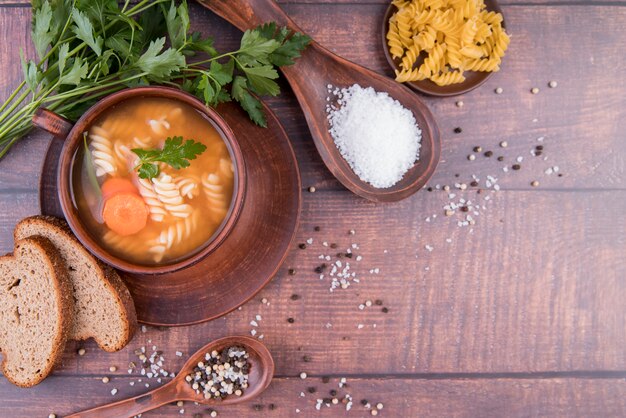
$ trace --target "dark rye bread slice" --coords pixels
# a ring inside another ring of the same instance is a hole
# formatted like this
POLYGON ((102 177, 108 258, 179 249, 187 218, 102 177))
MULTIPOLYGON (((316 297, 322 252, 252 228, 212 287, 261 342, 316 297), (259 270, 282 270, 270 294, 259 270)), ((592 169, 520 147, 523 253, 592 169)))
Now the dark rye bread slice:
POLYGON ((33 237, 18 241, 15 245, 14 254, 0 257, 0 351, 3 355, 2 372, 8 380, 21 387, 31 387, 42 381, 52 370, 56 363, 60 361, 73 323, 74 315, 73 299, 71 295, 71 286, 65 265, 58 251, 50 241, 42 237, 33 237))
POLYGON ((36 216, 23 219, 16 227, 14 233, 15 240, 30 236, 42 236, 47 238, 57 247, 69 270, 70 281, 72 285, 75 303, 75 324, 69 339, 82 340, 93 338, 103 350, 111 352, 118 351, 129 343, 137 327, 136 313, 130 293, 116 271, 98 260, 87 251, 73 234, 65 221, 57 218, 42 216, 36 216))

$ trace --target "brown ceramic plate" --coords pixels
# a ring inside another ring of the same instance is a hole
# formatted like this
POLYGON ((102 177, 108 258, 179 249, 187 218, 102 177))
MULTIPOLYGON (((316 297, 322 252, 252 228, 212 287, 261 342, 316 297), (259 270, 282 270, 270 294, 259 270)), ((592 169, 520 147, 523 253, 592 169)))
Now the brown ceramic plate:
MULTIPOLYGON (((494 73, 490 72, 485 72, 465 71, 464 74, 466 78, 464 82, 445 86, 440 86, 429 80, 424 80, 413 82, 406 82, 405 84, 414 90, 433 96, 438 96, 442 97, 459 95, 470 91, 478 87, 487 81, 494 73)), ((384 16, 382 26, 382 35, 383 51, 388 62, 394 71, 400 69, 400 64, 401 60, 392 58, 387 43, 386 36, 389 26, 389 19, 398 9, 392 4, 390 4, 384 16)), ((504 16, 500 7, 496 0, 484 0, 486 6, 486 10, 498 12, 504 16)), ((422 62, 424 57, 418 58, 418 63, 422 62)), ((503 18, 502 26, 505 28, 505 22, 503 18)))
MULTIPOLYGON (((269 127, 265 129, 255 126, 239 107, 231 103, 224 103, 216 109, 233 129, 245 160, 248 179, 246 186, 246 198, 237 222, 223 244, 207 257, 191 267, 173 273, 150 275, 121 273, 135 301, 139 321, 147 324, 169 326, 189 325, 217 318, 235 309, 250 299, 264 287, 276 273, 284 260, 294 238, 298 224, 301 201, 301 189, 300 176, 295 155, 285 132, 275 115, 265 106, 269 127)), ((51 144, 43 168, 40 191, 41 213, 63 217, 58 199, 56 176, 57 165, 63 142, 55 139, 51 144)))

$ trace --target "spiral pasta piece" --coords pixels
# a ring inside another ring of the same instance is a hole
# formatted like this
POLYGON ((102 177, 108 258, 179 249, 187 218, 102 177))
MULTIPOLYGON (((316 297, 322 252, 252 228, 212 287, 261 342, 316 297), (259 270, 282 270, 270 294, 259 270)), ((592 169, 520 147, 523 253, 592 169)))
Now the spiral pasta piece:
POLYGON ((208 209, 214 214, 220 217, 224 217, 228 210, 229 202, 227 200, 222 181, 218 175, 210 173, 203 177, 202 180, 203 189, 208 203, 208 209))
MULTIPOLYGON (((426 25, 423 31, 414 37, 414 42, 417 47, 415 50, 416 55, 419 56, 421 50, 427 51, 433 48, 437 39, 437 31, 429 25, 426 25)), ((408 54, 408 48, 407 51, 408 54)))
POLYGON ((153 189, 156 194, 158 199, 163 205, 167 212, 176 217, 185 218, 189 216, 193 210, 191 206, 185 203, 178 186, 174 182, 171 176, 163 172, 161 172, 158 177, 152 179, 153 189))
POLYGON ((390 52, 393 58, 401 58, 404 51, 402 42, 399 33, 397 24, 394 19, 394 21, 390 22, 389 29, 387 33, 386 37, 390 52))
POLYGON ((476 71, 480 71, 495 72, 499 71, 499 60, 495 59, 471 59, 464 61, 464 66, 467 70, 476 71))
POLYGON ((425 77, 430 78, 441 70, 445 58, 446 44, 436 44, 435 46, 419 68, 419 72, 423 74, 425 77))
POLYGON ((112 247, 121 252, 129 254, 139 254, 145 251, 145 245, 143 241, 134 236, 123 236, 119 235, 111 230, 107 230, 102 239, 108 245, 112 247))
POLYGON ((198 196, 200 192, 200 180, 198 176, 192 175, 186 176, 178 176, 174 178, 174 182, 178 188, 182 196, 191 199, 198 196))
POLYGON ((148 252, 152 255, 155 262, 160 262, 168 250, 185 240, 189 239, 195 232, 198 224, 199 210, 194 210, 189 216, 174 223, 169 225, 168 227, 161 231, 158 237, 148 243, 148 252))
POLYGON ((89 134, 90 142, 90 146, 92 157, 96 172, 96 176, 100 177, 109 174, 114 174, 117 170, 117 164, 115 157, 112 143, 108 131, 98 126, 91 127, 91 134, 89 134))
POLYGON ((431 79, 433 82, 440 86, 444 86, 456 83, 459 83, 466 80, 461 71, 451 71, 449 72, 445 72, 432 76, 431 79))
POLYGON ((396 76, 395 80, 399 82, 418 81, 426 79, 426 76, 417 69, 409 70, 396 71, 396 76))
POLYGON ((412 69, 419 56, 420 52, 420 48, 417 44, 417 40, 413 45, 407 49, 405 54, 402 60, 401 66, 404 70, 408 70, 412 69))
POLYGON ((150 217, 153 221, 158 222, 163 222, 168 214, 168 212, 165 208, 164 204, 162 203, 154 189, 154 185, 150 181, 146 179, 138 179, 138 187, 140 195, 142 196, 149 209, 150 217))

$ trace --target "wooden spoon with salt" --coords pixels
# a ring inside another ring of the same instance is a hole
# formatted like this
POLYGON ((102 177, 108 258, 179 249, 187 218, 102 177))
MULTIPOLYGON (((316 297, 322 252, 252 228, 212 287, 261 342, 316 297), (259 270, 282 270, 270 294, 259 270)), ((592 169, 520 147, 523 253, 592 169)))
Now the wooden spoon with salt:
POLYGON ((216 340, 203 347, 191 356, 174 379, 161 387, 142 395, 67 416, 66 418, 113 418, 132 417, 169 403, 180 401, 192 401, 207 405, 229 405, 247 401, 257 396, 269 386, 274 373, 274 363, 271 355, 267 348, 258 340, 247 336, 233 336, 216 340), (244 347, 249 356, 250 370, 248 377, 248 387, 241 396, 230 395, 221 400, 205 399, 202 393, 198 394, 184 378, 192 371, 199 361, 203 361, 205 354, 214 350, 219 351, 232 346, 244 347))
MULTIPOLYGON (((432 114, 423 102, 406 87, 391 79, 337 56, 317 43, 313 41, 295 65, 281 69, 290 84, 302 108, 318 151, 327 167, 342 184, 356 194, 372 201, 389 202, 401 200, 411 195, 424 186, 433 173, 439 160, 441 147, 439 130, 432 114), (386 92, 408 109, 412 111, 422 132, 420 155, 418 162, 408 171, 400 181, 390 188, 377 188, 361 180, 353 171, 339 152, 329 131, 326 109, 329 84, 341 88, 357 84, 366 87, 370 86, 379 92, 386 92)), ((202 4, 242 30, 250 29, 267 22, 273 21, 294 31, 303 32, 280 8, 273 0, 197 0, 202 4)))

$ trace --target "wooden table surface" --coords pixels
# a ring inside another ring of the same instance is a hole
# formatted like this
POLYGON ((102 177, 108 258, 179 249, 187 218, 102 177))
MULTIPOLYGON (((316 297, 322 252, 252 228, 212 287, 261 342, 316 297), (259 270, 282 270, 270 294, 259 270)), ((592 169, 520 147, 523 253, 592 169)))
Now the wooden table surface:
MULTIPOLYGON (((98 350, 92 341, 68 344, 62 365, 45 382, 30 390, 19 389, 0 378, 0 417, 44 417, 53 412, 59 416, 144 392, 146 379, 126 371, 136 349, 155 345, 164 352, 167 368, 176 372, 188 354, 214 338, 257 330, 276 358, 276 376, 270 388, 255 402, 219 409, 220 416, 370 416, 360 400, 384 404, 380 417, 437 417, 626 416, 626 83, 626 3, 616 0, 583 1, 505 0, 502 7, 513 42, 500 71, 478 90, 456 98, 424 98, 438 120, 443 136, 442 160, 428 190, 397 204, 373 204, 348 193, 327 171, 314 147, 302 113, 284 81, 282 97, 268 101, 290 135, 302 173, 304 198, 298 242, 314 239, 305 251, 295 247, 275 279, 256 298, 224 318, 195 326, 167 329, 148 328, 138 333, 127 348, 111 355, 98 350), (320 254, 331 253, 323 241, 345 248, 357 243, 362 260, 351 262, 361 281, 330 293, 330 282, 314 272, 320 254), (456 196, 481 205, 474 225, 458 227, 466 212, 445 217, 443 207, 451 201, 443 186, 448 184, 456 196), (349 393, 354 402, 349 413, 341 402, 316 410, 316 399, 332 398, 331 389, 340 399, 349 393), (475 145, 494 152, 493 157, 467 158, 475 145), (480 178, 481 194, 476 187, 456 191, 455 183, 471 184, 473 174, 480 178), (486 176, 496 177, 501 190, 485 189, 486 176), (540 157, 530 155, 538 144, 545 147, 540 157), (510 170, 518 156, 523 157, 520 170, 510 170), (383 302, 359 310, 367 300, 383 302), (558 88, 547 88, 550 80, 558 81, 558 88), (80 347, 87 349, 84 357, 75 354, 80 347), (347 378, 347 386, 339 388, 340 378, 347 378), (556 166, 559 173, 545 173, 556 166)), ((390 74, 380 46, 380 25, 387 0, 283 0, 283 8, 319 42, 347 58, 383 73, 390 74)), ((34 132, 0 162, 0 251, 12 251, 12 228, 22 217, 38 213, 39 174, 49 136, 34 132)), ((0 0, 0 100, 21 80, 18 49, 33 53, 29 38, 30 8, 24 0, 0 0)), ((192 1, 190 9, 194 29, 213 34, 222 49, 235 47, 240 37, 238 31, 192 1)), ((168 406, 143 416, 179 416, 179 406, 168 406)), ((185 414, 206 413, 206 408, 185 404, 185 414)))

